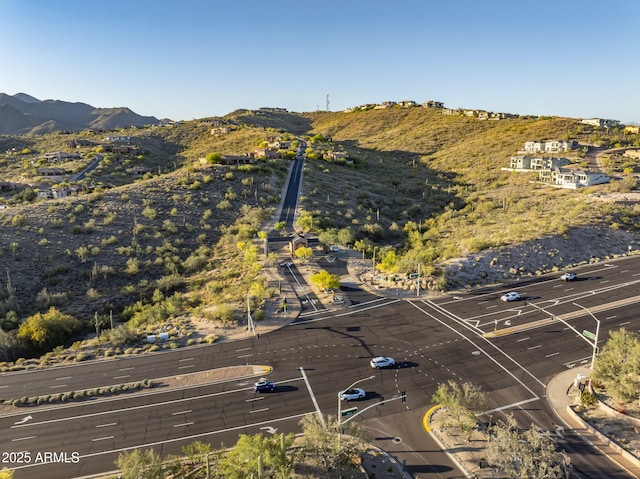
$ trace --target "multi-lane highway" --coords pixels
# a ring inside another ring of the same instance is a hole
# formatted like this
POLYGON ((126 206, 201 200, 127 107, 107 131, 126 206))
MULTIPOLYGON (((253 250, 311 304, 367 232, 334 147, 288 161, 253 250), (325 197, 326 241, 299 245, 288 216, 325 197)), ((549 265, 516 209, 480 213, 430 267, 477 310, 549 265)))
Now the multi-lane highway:
POLYGON ((605 343, 609 331, 623 327, 636 331, 640 326, 636 313, 640 278, 640 256, 578 268, 578 281, 564 283, 554 275, 527 283, 420 300, 384 299, 362 295, 354 305, 313 313, 283 329, 253 339, 48 370, 0 376, 0 396, 36 395, 156 377, 164 377, 227 366, 251 364, 272 366, 269 378, 281 385, 275 393, 255 394, 248 378, 178 390, 153 389, 141 395, 94 400, 64 407, 20 409, 14 414, 0 417, 3 466, 16 469, 15 478, 70 478, 114 469, 113 463, 119 452, 151 447, 162 454, 179 452, 180 446, 196 440, 233 445, 239 433, 299 432, 298 419, 316 410, 315 403, 324 414, 337 414, 337 392, 358 380, 376 375, 358 385, 367 391, 365 399, 348 404, 362 409, 406 392, 406 403, 399 400, 373 407, 356 418, 369 427, 372 439, 407 461, 407 469, 427 478, 461 477, 453 464, 446 462, 422 427, 421 420, 438 385, 450 379, 475 382, 489 393, 490 414, 496 420, 511 412, 525 428, 533 424, 551 433, 570 454, 580 478, 621 478, 632 477, 568 433, 556 435, 557 421, 545 398, 547 384, 556 373, 591 362, 592 348, 580 332, 596 330, 596 319, 600 322, 599 345, 605 343), (389 370, 371 371, 368 359, 377 355, 393 356, 401 367, 389 370), (498 300, 503 291, 517 291, 523 299, 509 304, 498 300))

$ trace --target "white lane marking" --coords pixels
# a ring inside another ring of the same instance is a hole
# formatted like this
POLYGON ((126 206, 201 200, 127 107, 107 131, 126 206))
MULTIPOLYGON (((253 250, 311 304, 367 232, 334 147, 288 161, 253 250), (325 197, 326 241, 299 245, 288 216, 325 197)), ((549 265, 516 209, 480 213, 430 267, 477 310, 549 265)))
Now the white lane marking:
POLYGON ((262 396, 260 397, 258 397, 245 400, 245 402, 251 402, 261 400, 265 398, 262 396))
POLYGON ((122 379, 130 377, 130 375, 126 374, 128 375, 114 376, 113 379, 122 379))
POLYGON ((92 439, 92 442, 96 442, 106 440, 112 439, 115 437, 113 436, 105 436, 107 437, 96 438, 92 439))
POLYGON ((12 442, 15 442, 37 438, 37 436, 27 436, 27 437, 12 439, 12 442))
POLYGON ((114 423, 110 423, 98 425, 94 426, 97 428, 108 427, 117 425, 117 422, 112 422, 114 423))
POLYGON ((178 369, 183 369, 192 368, 196 365, 192 364, 188 364, 190 365, 179 366, 178 369))
POLYGON ((185 410, 172 413, 172 415, 178 415, 190 413, 193 411, 190 408, 189 410, 185 410))
POLYGON ((541 398, 535 397, 537 398, 532 398, 528 399, 518 402, 502 406, 482 413, 483 415, 503 411, 501 410, 509 409, 523 405, 532 402, 537 401, 541 398))
POLYGON ((627 322, 619 323, 619 326, 622 326, 627 325, 631 323, 631 321, 625 321, 627 322))
POLYGON ((120 368, 119 371, 122 372, 135 369, 135 367, 128 367, 124 368, 120 368))
POLYGON ((559 354, 559 352, 554 352, 556 353, 552 353, 550 354, 544 356, 548 358, 551 357, 552 357, 559 354))
POLYGON ((244 351, 249 350, 252 348, 250 347, 245 347, 247 348, 242 348, 236 349, 236 352, 240 352, 244 351))
POLYGON ((60 385, 54 385, 48 387, 50 388, 60 388, 68 386, 65 384, 58 384, 60 385))
POLYGON ((192 361, 196 359, 194 357, 191 357, 187 358, 179 359, 178 363, 179 362, 188 361, 192 361))
POLYGON ((524 338, 518 339, 517 342, 520 342, 525 341, 530 339, 530 337, 526 337, 524 338))
POLYGON ((268 408, 264 408, 260 409, 254 410, 249 411, 249 413, 255 413, 267 411, 270 409, 268 408))
POLYGON ((252 356, 253 354, 251 353, 249 354, 238 356, 236 357, 239 359, 247 358, 252 356))
POLYGON ((72 376, 65 376, 67 377, 62 377, 54 379, 57 381, 62 380, 67 380, 72 378, 72 376))
POLYGON ((543 346, 539 344, 540 345, 532 346, 534 347, 529 347, 528 350, 532 350, 535 349, 540 348, 543 346))
POLYGON ((174 428, 178 427, 182 427, 189 426, 194 424, 194 422, 188 422, 186 423, 173 425, 174 428))
POLYGON ((617 317, 617 315, 611 315, 613 316, 606 317, 605 320, 613 319, 617 317))

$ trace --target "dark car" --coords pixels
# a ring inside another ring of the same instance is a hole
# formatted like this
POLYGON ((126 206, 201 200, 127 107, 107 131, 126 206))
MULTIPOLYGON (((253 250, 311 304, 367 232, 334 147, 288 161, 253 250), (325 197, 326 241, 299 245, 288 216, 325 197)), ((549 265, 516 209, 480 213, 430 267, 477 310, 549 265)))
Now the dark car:
POLYGON ((276 384, 265 379, 266 378, 262 378, 254 384, 254 392, 273 392, 276 388, 276 384))

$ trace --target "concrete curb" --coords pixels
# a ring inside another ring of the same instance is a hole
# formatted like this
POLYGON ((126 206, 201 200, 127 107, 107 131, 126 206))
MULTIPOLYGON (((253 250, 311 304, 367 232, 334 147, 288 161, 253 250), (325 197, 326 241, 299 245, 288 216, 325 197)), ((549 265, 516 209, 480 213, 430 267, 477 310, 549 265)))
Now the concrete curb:
MULTIPOLYGON (((640 470, 640 460, 615 441, 602 433, 598 430, 592 427, 589 423, 584 421, 574 410, 571 406, 567 406, 566 410, 572 417, 576 421, 592 434, 598 437, 604 444, 606 448, 614 449, 615 451, 633 464, 640 470)), ((611 454, 606 449, 594 444, 591 444, 603 454, 614 460, 611 454)), ((624 466, 618 463, 623 469, 628 470, 624 466)))
POLYGON ((437 405, 430 408, 423 417, 423 428, 431 435, 442 450, 459 468, 464 473, 467 478, 474 479, 478 479, 477 475, 469 471, 464 463, 458 457, 455 453, 451 452, 451 448, 437 432, 430 427, 429 423, 434 413, 442 408, 442 405, 437 405))

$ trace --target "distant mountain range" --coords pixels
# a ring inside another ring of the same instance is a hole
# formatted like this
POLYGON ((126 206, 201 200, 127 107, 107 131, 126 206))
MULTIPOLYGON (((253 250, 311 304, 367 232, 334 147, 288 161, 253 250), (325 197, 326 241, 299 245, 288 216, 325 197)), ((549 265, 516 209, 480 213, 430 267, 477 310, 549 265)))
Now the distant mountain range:
POLYGON ((0 134, 40 134, 67 130, 78 131, 87 129, 102 130, 110 130, 133 126, 140 126, 161 123, 156 117, 138 115, 126 107, 112 108, 97 108, 84 103, 74 103, 57 100, 39 100, 25 93, 9 95, 0 92, 0 134))

